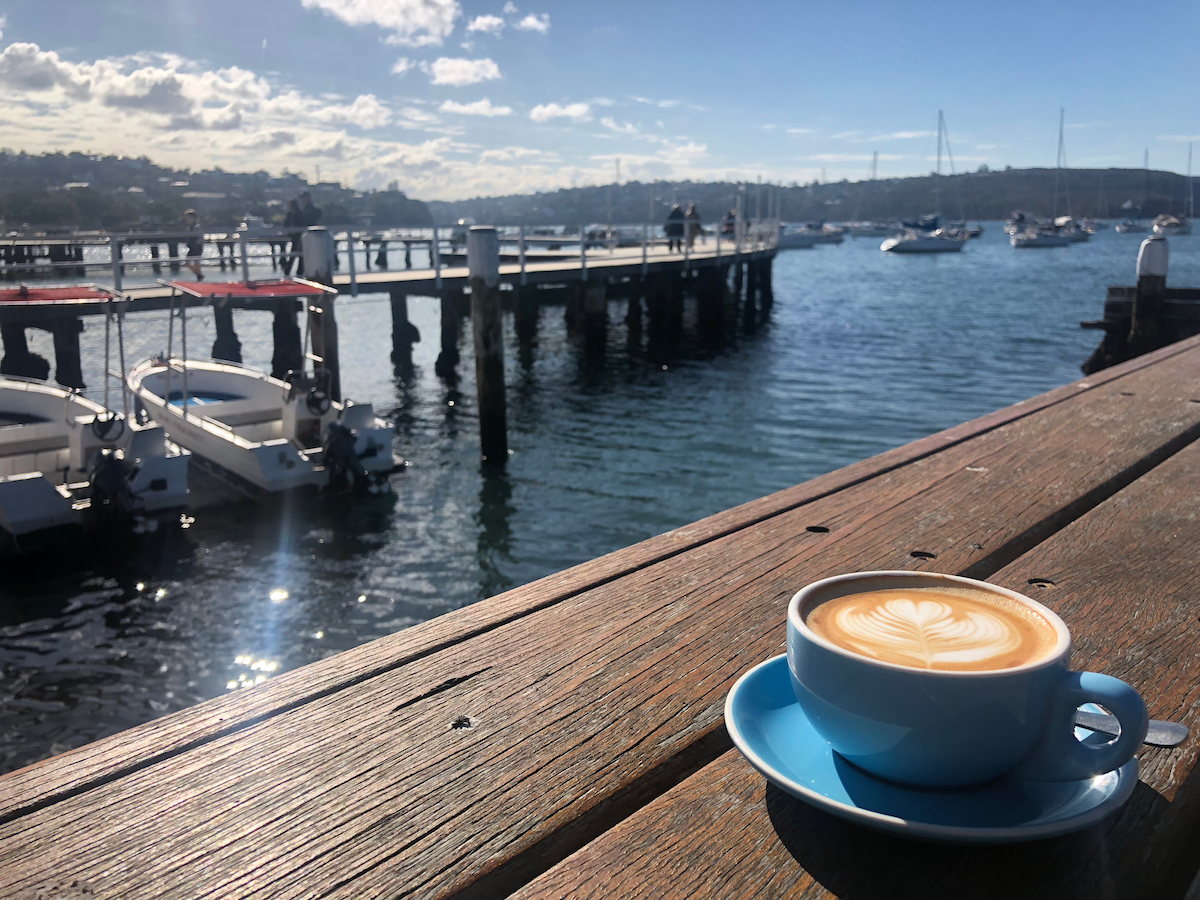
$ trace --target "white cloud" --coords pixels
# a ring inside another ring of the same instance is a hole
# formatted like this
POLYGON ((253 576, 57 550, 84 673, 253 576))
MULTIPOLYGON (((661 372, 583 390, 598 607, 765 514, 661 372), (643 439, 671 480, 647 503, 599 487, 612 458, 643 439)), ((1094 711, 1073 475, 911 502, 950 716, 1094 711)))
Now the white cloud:
POLYGON ((544 34, 548 32, 550 28, 550 23, 549 14, 531 14, 527 15, 513 26, 518 30, 535 31, 544 34))
POLYGON ((0 39, 4 38, 3 37, 3 29, 7 24, 7 16, 0 13, 0 39))
POLYGON ((787 128, 785 133, 792 134, 808 134, 813 132, 813 129, 807 128, 787 128))
POLYGON ((1155 136, 1157 141, 1176 142, 1200 142, 1200 134, 1182 135, 1163 134, 1155 136))
POLYGON ((655 106, 661 108, 671 108, 678 107, 682 102, 678 100, 654 100, 649 98, 638 96, 632 96, 629 98, 638 103, 655 106))
POLYGON ((353 26, 375 25, 391 32, 389 43, 413 46, 439 45, 452 32, 455 20, 462 11, 457 0, 302 0, 304 7, 320 9, 353 26))
POLYGON ((617 133, 629 135, 637 135, 640 131, 631 123, 618 123, 611 117, 605 117, 600 120, 601 125, 617 133))
POLYGON ((490 34, 499 34, 504 28, 506 24, 504 20, 498 16, 490 15, 481 15, 472 20, 467 27, 467 32, 480 32, 490 34))
POLYGON ((372 94, 358 96, 351 105, 334 105, 323 108, 315 113, 315 119, 333 124, 352 124, 364 129, 371 129, 381 127, 391 122, 393 113, 372 94))
POLYGON ((503 13, 509 15, 516 14, 518 10, 517 6, 509 0, 509 2, 506 2, 502 10, 503 13))
POLYGON ((429 68, 432 75, 432 83, 459 87, 500 78, 500 72, 496 63, 490 58, 474 60, 469 59, 440 57, 431 64, 429 68))
POLYGON ((507 106, 494 106, 487 97, 472 103, 463 104, 450 100, 445 101, 439 108, 442 112, 466 115, 475 115, 488 117, 505 116, 512 114, 512 108, 507 106))
POLYGON ((406 57, 400 57, 392 67, 391 70, 392 73, 402 77, 416 65, 412 60, 406 57))
POLYGON ((557 102, 535 106, 529 116, 534 122, 544 122, 556 118, 568 118, 578 122, 591 121, 590 106, 586 103, 577 103, 560 106, 557 102))

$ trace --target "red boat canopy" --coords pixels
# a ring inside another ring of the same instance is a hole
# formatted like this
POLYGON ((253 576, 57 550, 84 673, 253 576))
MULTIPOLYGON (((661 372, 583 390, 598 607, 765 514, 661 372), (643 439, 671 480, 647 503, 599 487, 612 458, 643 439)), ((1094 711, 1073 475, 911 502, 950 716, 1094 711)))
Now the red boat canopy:
POLYGON ((0 290, 0 303, 38 303, 59 304, 90 303, 106 301, 114 297, 114 292, 92 285, 85 285, 44 287, 24 287, 0 290))
POLYGON ((177 281, 164 281, 163 283, 190 296, 201 298, 269 299, 295 297, 295 298, 317 296, 325 293, 336 294, 336 289, 301 279, 278 279, 269 281, 209 282, 177 281))

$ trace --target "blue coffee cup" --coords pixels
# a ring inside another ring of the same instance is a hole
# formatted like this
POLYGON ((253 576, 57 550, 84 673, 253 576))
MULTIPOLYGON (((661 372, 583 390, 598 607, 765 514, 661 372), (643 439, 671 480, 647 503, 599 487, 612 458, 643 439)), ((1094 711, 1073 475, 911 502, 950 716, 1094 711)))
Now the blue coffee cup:
POLYGON ((789 603, 787 621, 787 654, 794 694, 816 731, 845 759, 874 776, 902 784, 928 788, 957 788, 982 784, 1010 773, 1037 781, 1075 781, 1113 770, 1132 759, 1147 733, 1148 713, 1138 692, 1121 680, 1098 673, 1071 671, 1068 667, 1071 645, 1069 631, 1061 618, 1041 604, 1008 589, 963 577, 902 571, 883 571, 843 575, 818 581, 800 590, 789 603), (1055 633, 1050 652, 1028 663, 1005 669, 966 671, 920 669, 874 659, 841 647, 811 630, 804 617, 822 602, 866 591, 922 588, 966 588, 1004 597, 1033 609, 1055 633), (1120 736, 1113 740, 1098 734, 1082 742, 1075 738, 1073 718, 1078 706, 1091 702, 1109 709, 1120 723, 1120 736))

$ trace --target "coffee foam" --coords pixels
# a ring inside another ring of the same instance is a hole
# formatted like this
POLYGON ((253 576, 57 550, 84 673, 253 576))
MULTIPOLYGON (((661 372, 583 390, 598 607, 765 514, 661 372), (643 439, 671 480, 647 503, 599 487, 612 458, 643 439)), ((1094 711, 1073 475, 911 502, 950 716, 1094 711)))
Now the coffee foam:
POLYGON ((833 598, 811 608, 804 618, 810 629, 841 648, 884 662, 913 668, 959 671, 978 671, 1003 669, 1030 663, 1049 656, 1057 645, 1058 633, 1052 624, 1030 607, 1002 595, 972 589, 951 587, 871 590, 833 598))

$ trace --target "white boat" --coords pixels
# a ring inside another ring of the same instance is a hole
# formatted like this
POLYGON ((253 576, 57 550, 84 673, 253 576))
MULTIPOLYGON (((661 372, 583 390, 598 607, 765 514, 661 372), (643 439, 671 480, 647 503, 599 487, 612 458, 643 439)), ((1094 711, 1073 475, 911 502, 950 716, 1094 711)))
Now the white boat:
POLYGON ((1087 242, 1090 238, 1091 232, 1069 215, 1054 218, 1054 232, 1067 237, 1069 243, 1087 242))
POLYGON ((884 251, 896 253, 941 253, 961 251, 968 239, 964 236, 953 236, 937 232, 925 232, 908 227, 902 234, 889 238, 882 243, 880 249, 884 251))
POLYGON ((817 239, 814 235, 802 232, 796 229, 787 227, 781 224, 779 228, 779 233, 777 245, 777 249, 809 249, 815 246, 817 239))
POLYGON ((837 226, 820 223, 808 223, 797 229, 796 233, 813 239, 815 244, 843 244, 845 230, 837 226))
POLYGON ((166 441, 163 427, 137 424, 74 391, 36 380, 10 376, 0 377, 0 529, 8 550, 44 545, 60 535, 91 525, 110 525, 121 522, 144 530, 146 515, 184 506, 188 492, 188 454, 166 441))
POLYGON ((1116 225, 1114 230, 1118 233, 1126 234, 1131 233, 1135 234, 1147 232, 1147 226, 1141 221, 1130 219, 1126 219, 1116 225))
POLYGON ((397 464, 392 452, 393 428, 374 414, 373 405, 333 402, 319 375, 295 378, 290 384, 252 368, 225 362, 174 359, 148 359, 133 367, 128 376, 128 387, 153 420, 163 425, 172 440, 207 461, 234 475, 255 489, 271 493, 306 487, 346 486, 377 493, 390 491, 388 477, 397 464))
POLYGON ((1190 235, 1192 231, 1192 222, 1187 218, 1164 214, 1157 217, 1153 222, 1152 229, 1155 234, 1166 236, 1173 236, 1190 235))
POLYGON ((1015 248, 1043 248, 1068 246, 1072 241, 1068 234, 1045 228, 1030 228, 1010 235, 1010 243, 1015 248))

